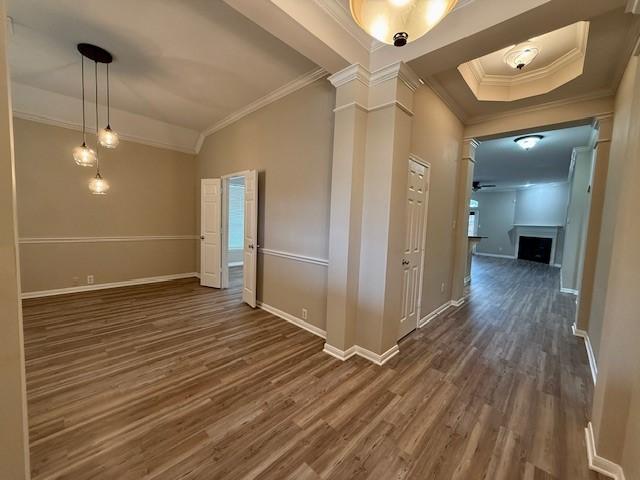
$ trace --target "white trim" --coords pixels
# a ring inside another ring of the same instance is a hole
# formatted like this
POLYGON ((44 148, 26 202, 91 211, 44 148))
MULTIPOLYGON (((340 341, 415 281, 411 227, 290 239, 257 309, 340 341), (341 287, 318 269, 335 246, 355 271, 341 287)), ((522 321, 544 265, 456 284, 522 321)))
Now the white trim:
POLYGON ((168 240, 195 240, 200 238, 196 235, 157 235, 153 236, 109 236, 101 237, 97 236, 93 237, 23 237, 19 238, 19 244, 51 244, 74 243, 91 243, 114 242, 132 242, 145 241, 168 240))
POLYGON ((226 265, 228 265, 228 267, 232 267, 243 266, 243 261, 239 261, 235 262, 230 262, 226 265))
POLYGON ((625 10, 625 13, 630 13, 638 15, 640 15, 640 0, 628 0, 627 3, 625 10))
POLYGON ((592 422, 589 422, 585 430, 585 440, 587 452, 588 464, 589 468, 592 470, 610 477, 616 480, 625 480, 625 475, 621 466, 611 461, 597 455, 595 438, 594 436, 592 422))
POLYGON ((328 77, 333 86, 337 88, 351 81, 356 80, 368 87, 374 86, 389 80, 399 78, 410 90, 415 91, 420 85, 420 80, 416 73, 407 65, 403 62, 395 62, 386 66, 371 72, 363 66, 359 64, 352 64, 328 77))
POLYGON ((418 328, 422 328, 425 326, 435 318, 448 309, 452 305, 452 301, 448 301, 424 317, 420 319, 418 324, 418 328))
POLYGON ((316 257, 307 256, 283 251, 268 249, 260 247, 258 253, 265 255, 274 256, 284 258, 301 262, 323 266, 328 266, 328 260, 316 257))
POLYGON ((23 292, 21 298, 24 299, 36 298, 75 293, 84 292, 130 286, 157 283, 179 279, 195 277, 199 277, 198 272, 184 273, 140 278, 116 282, 89 285, 85 285, 40 291, 23 292))
POLYGON ((326 339, 326 331, 307 322, 297 317, 260 301, 258 301, 257 306, 261 309, 270 313, 273 315, 278 317, 311 333, 324 339, 326 339))
POLYGON ((577 296, 579 292, 578 291, 578 290, 567 288, 561 287, 560 289, 561 293, 563 293, 572 294, 577 296))
POLYGON ((399 348, 397 344, 393 346, 387 351, 380 355, 362 347, 355 345, 344 351, 325 343, 324 345, 323 352, 328 354, 342 361, 345 361, 354 356, 357 355, 368 360, 377 365, 382 366, 393 357, 399 353, 399 348))
MULTIPOLYGON (((212 134, 238 121, 244 117, 294 92, 303 88, 324 77, 328 74, 323 68, 318 68, 301 76, 243 107, 212 125, 202 133, 203 139, 212 134)), ((197 146, 196 152, 199 153, 202 143, 197 146)))
POLYGON ((597 367, 596 358, 591 345, 589 337, 587 332, 583 330, 577 328, 575 322, 572 326, 572 331, 574 336, 581 337, 584 341, 589 363, 590 368, 594 385, 596 384, 597 378, 597 367))
POLYGON ((465 275, 464 282, 464 286, 466 286, 470 284, 471 282, 471 277, 472 276, 468 275, 466 277, 465 275))
POLYGON ((456 300, 451 299, 451 306, 458 307, 462 306, 466 301, 467 299, 467 297, 465 296, 460 299, 456 300))
POLYGON ((485 253, 476 251, 472 255, 481 256, 492 257, 497 258, 516 259, 516 257, 514 256, 498 254, 485 253))
POLYGON ((344 351, 332 346, 325 342, 323 349, 323 352, 328 354, 338 359, 338 360, 345 361, 352 357, 352 356, 356 355, 356 346, 351 347, 345 351, 344 351))

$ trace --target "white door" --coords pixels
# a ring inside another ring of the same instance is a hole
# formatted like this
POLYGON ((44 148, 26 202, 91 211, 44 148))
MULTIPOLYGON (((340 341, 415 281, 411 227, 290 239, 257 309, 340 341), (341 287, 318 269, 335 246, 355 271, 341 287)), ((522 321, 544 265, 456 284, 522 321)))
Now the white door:
POLYGON ((256 307, 257 259, 258 246, 257 239, 258 213, 257 209, 258 205, 258 178, 256 170, 250 170, 245 177, 245 186, 244 233, 245 237, 244 242, 243 269, 243 301, 253 307, 256 307))
POLYGON ((405 241, 402 264, 402 306, 399 333, 398 338, 402 338, 418 327, 418 305, 422 271, 422 263, 426 217, 425 213, 428 183, 426 167, 409 159, 407 200, 406 207, 406 224, 405 241))
POLYGON ((200 277, 201 285, 210 287, 221 288, 221 217, 221 179, 201 179, 201 248, 200 277))

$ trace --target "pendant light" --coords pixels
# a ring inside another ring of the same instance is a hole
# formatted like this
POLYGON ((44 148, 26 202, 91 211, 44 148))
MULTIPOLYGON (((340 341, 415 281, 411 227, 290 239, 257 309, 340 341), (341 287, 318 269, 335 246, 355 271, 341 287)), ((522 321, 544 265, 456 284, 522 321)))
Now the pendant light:
POLYGON ((85 108, 85 94, 84 71, 84 54, 81 58, 82 94, 82 129, 83 141, 82 145, 74 148, 72 154, 77 165, 85 167, 90 167, 96 164, 96 152, 86 145, 86 131, 85 108))
MULTIPOLYGON (((100 173, 100 166, 98 152, 96 151, 96 176, 89 181, 89 188, 92 194, 97 195, 104 195, 110 187, 107 181, 103 179, 100 173)), ((96 130, 99 123, 98 100, 98 62, 95 60, 95 106, 96 126, 96 130)), ((96 145, 96 150, 98 150, 98 145, 96 145)))
POLYGON ((119 143, 119 138, 118 133, 112 130, 110 124, 110 93, 109 70, 109 65, 107 62, 106 67, 107 91, 107 124, 106 128, 101 129, 98 134, 99 144, 106 148, 113 149, 117 147, 119 143))
POLYGON ((440 22, 457 4, 458 0, 350 0, 351 13, 357 24, 373 37, 384 43, 400 47, 423 36, 440 22))

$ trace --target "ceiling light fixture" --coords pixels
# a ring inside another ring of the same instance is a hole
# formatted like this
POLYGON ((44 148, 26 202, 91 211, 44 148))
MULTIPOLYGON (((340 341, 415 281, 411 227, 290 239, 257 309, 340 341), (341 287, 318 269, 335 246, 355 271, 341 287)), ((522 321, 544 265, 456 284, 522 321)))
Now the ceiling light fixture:
POLYGON ((98 151, 98 146, 101 145, 106 148, 115 148, 119 142, 118 134, 111 129, 109 120, 110 118, 110 106, 109 75, 108 66, 113 60, 113 56, 106 50, 98 46, 86 43, 81 43, 76 46, 82 57, 82 87, 83 129, 83 145, 74 149, 73 155, 78 165, 87 166, 91 166, 96 165, 96 176, 89 181, 89 188, 91 192, 96 195, 105 195, 109 188, 109 183, 101 177, 98 151), (95 97, 96 137, 96 151, 87 147, 86 142, 85 101, 84 70, 84 57, 94 61, 95 97), (98 76, 98 63, 107 64, 107 128, 99 129, 98 77, 98 76))
POLYGON ((510 49, 505 55, 503 60, 508 65, 515 69, 522 70, 528 65, 537 57, 541 50, 539 47, 531 43, 526 43, 517 45, 510 49))
POLYGON ((527 151, 533 149, 544 137, 541 135, 530 135, 517 138, 513 141, 516 143, 523 149, 527 151))
POLYGON ((350 0, 351 13, 356 23, 370 35, 378 40, 387 44, 400 47, 423 36, 440 22, 457 4, 458 0, 350 0))

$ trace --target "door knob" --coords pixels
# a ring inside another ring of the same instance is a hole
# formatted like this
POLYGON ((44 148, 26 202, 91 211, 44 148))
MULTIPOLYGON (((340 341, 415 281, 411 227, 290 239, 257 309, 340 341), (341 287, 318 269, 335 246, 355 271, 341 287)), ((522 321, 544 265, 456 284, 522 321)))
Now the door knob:
POLYGON ((248 247, 250 249, 254 249, 254 245, 253 244, 249 244, 248 247))
POLYGON ((203 236, 202 234, 200 237, 201 240, 204 240, 205 238, 204 234, 203 236))

